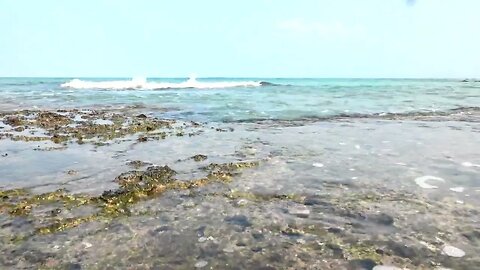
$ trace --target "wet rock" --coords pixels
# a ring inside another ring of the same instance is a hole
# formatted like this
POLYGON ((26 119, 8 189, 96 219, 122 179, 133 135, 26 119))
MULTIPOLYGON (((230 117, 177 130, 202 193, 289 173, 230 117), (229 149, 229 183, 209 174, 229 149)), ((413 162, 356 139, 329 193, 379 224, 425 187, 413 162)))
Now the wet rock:
POLYGON ((14 127, 18 126, 23 125, 23 120, 21 119, 17 116, 7 116, 3 121, 6 125, 10 125, 10 126, 14 127))
POLYGON ((168 166, 151 166, 146 169, 146 171, 132 171, 123 173, 116 178, 116 180, 119 184, 123 186, 136 185, 140 184, 141 185, 146 185, 154 183, 155 184, 165 184, 170 183, 174 181, 173 176, 177 173, 168 166))
POLYGON ((37 117, 36 120, 40 127, 46 128, 50 128, 54 127, 63 126, 68 124, 71 123, 71 119, 70 119, 66 116, 51 112, 40 112, 37 117))
POLYGON ((238 226, 242 228, 242 230, 246 230, 244 229, 253 225, 252 224, 245 215, 236 215, 228 217, 227 217, 224 219, 227 223, 238 226))
POLYGON ((329 243, 325 246, 333 252, 333 257, 337 258, 342 259, 344 258, 343 249, 338 245, 333 243, 329 243))
POLYGON ((193 156, 190 158, 197 162, 200 162, 206 160, 208 157, 205 155, 200 154, 193 156))
POLYGON ((304 200, 304 205, 326 205, 327 203, 323 200, 317 196, 307 196, 304 200))
POLYGON ((78 174, 78 171, 74 170, 68 170, 66 173, 69 175, 74 175, 78 174))
POLYGON ((136 118, 143 119, 149 118, 144 114, 140 114, 136 116, 136 118))
POLYGON ((389 241, 387 245, 389 247, 393 254, 405 258, 414 258, 417 256, 421 255, 422 254, 418 254, 416 250, 413 248, 403 244, 392 241, 389 241))
POLYGON ((146 166, 151 165, 151 163, 138 160, 133 160, 135 161, 131 161, 127 162, 127 165, 138 169, 139 168, 146 166))
POLYGON ((327 229, 328 232, 336 234, 340 234, 343 233, 344 229, 342 228, 335 227, 331 227, 327 229))
POLYGON ((394 224, 394 219, 390 215, 383 213, 381 213, 377 215, 369 215, 368 214, 367 219, 381 225, 390 226, 394 224))
POLYGON ((140 136, 137 140, 137 142, 147 142, 148 140, 148 138, 144 136, 140 136))
POLYGON ((476 230, 475 230, 461 234, 465 237, 471 242, 476 245, 480 244, 480 231, 476 230))
POLYGON ((167 225, 163 225, 165 226, 161 226, 157 228, 152 232, 157 233, 162 233, 166 231, 168 231, 172 229, 172 227, 167 225))

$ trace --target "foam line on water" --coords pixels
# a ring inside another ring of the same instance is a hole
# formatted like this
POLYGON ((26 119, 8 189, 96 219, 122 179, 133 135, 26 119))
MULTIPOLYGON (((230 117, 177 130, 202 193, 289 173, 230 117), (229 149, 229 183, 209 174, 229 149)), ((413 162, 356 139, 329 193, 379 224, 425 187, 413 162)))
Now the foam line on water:
POLYGON ((138 89, 154 90, 159 89, 180 89, 189 88, 204 89, 223 88, 246 87, 261 87, 263 82, 258 81, 236 81, 214 82, 202 82, 198 81, 194 78, 190 78, 183 82, 178 83, 156 82, 149 82, 143 78, 135 78, 131 80, 103 81, 86 81, 78 79, 74 79, 68 82, 61 84, 61 87, 65 88, 80 89, 110 89, 115 90, 138 89))

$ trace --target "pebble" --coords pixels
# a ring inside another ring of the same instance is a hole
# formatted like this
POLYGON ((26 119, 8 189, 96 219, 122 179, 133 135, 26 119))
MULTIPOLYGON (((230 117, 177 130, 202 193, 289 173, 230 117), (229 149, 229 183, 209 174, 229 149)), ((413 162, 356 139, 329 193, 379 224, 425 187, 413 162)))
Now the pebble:
POLYGON ((425 176, 419 177, 415 179, 416 184, 425 189, 436 189, 439 187, 437 186, 431 185, 426 182, 429 181, 434 181, 441 182, 445 182, 445 180, 441 178, 433 176, 427 176, 429 175, 425 176))
POLYGON ((197 268, 202 268, 208 265, 208 262, 206 261, 199 261, 194 265, 196 269, 197 268))
POLYGON ((233 253, 234 251, 233 247, 227 247, 222 250, 226 253, 233 253))
POLYGON ((83 244, 85 247, 87 249, 93 246, 92 244, 87 242, 83 242, 83 244))
POLYGON ((313 163, 312 165, 315 167, 320 168, 324 167, 324 164, 320 163, 313 163))
POLYGON ((453 257, 460 258, 464 256, 465 256, 465 252, 462 250, 453 246, 447 245, 442 249, 442 253, 448 256, 453 257))
POLYGON ((453 187, 455 188, 450 188, 450 190, 456 192, 460 193, 464 192, 465 188, 463 187, 453 187))
POLYGON ((288 212, 291 214, 301 218, 307 218, 310 214, 310 210, 306 207, 296 206, 298 207, 293 207, 288 209, 288 212))
POLYGON ((198 242, 202 243, 208 240, 207 239, 206 237, 200 237, 198 240, 198 242))
POLYGON ((464 204, 464 201, 460 200, 457 200, 456 203, 459 204, 464 204))

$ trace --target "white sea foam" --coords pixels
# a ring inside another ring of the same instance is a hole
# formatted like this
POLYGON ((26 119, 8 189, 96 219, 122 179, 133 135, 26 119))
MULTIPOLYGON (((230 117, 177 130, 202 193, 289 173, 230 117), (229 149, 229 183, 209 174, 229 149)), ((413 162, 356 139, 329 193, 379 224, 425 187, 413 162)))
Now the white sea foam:
POLYGON ((236 81, 214 82, 205 82, 197 81, 193 76, 186 81, 178 83, 156 82, 149 82, 144 78, 134 78, 131 80, 103 81, 85 81, 78 79, 74 79, 68 82, 61 84, 61 87, 65 88, 80 89, 107 89, 114 90, 137 89, 153 90, 160 89, 179 89, 190 88, 203 89, 222 88, 245 87, 257 87, 263 84, 259 81, 236 81))

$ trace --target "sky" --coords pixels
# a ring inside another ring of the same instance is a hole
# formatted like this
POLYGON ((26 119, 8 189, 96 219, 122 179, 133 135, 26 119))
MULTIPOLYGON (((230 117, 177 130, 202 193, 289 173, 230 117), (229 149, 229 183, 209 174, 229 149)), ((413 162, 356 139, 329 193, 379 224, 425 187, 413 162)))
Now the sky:
POLYGON ((195 73, 198 77, 275 77, 436 78, 480 78, 480 1, 474 0, 251 0, 234 1, 216 0, 135 1, 117 0, 91 0, 73 1, 51 0, 0 0, 0 76, 63 77, 185 77, 195 73))

